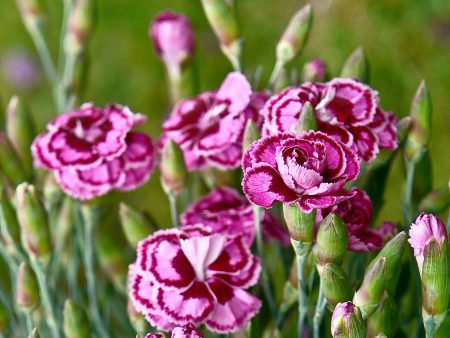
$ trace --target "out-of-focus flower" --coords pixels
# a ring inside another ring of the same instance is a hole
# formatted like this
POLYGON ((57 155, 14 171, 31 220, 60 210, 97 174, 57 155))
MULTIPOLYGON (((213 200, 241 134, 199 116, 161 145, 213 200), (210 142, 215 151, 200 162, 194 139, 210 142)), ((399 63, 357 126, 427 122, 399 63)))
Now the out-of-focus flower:
POLYGON ((432 240, 436 241, 441 246, 447 238, 448 241, 448 235, 447 230, 444 223, 437 217, 431 214, 422 213, 418 217, 415 222, 411 226, 409 232, 410 237, 408 241, 414 250, 414 254, 416 258, 420 271, 422 271, 422 267, 424 259, 424 253, 426 245, 432 240))
POLYGON ((270 98, 263 109, 265 120, 263 128, 263 135, 269 135, 286 131, 295 134, 298 118, 306 102, 310 102, 315 111, 318 122, 318 130, 322 131, 345 144, 354 150, 364 162, 369 162, 375 158, 381 148, 393 150, 397 147, 397 138, 396 117, 391 113, 387 113, 381 110, 377 92, 364 84, 352 79, 343 79, 337 78, 325 84, 315 84, 307 83, 301 86, 290 87, 275 95, 270 98))
POLYGON ((232 237, 222 234, 213 233, 201 224, 189 227, 185 227, 158 231, 139 243, 136 262, 130 266, 128 284, 130 297, 136 310, 144 314, 152 325, 163 330, 170 330, 177 326, 185 325, 190 322, 196 325, 205 324, 209 330, 221 333, 233 332, 245 325, 259 310, 261 301, 244 290, 257 282, 261 268, 258 257, 252 255, 243 237, 232 237))
POLYGON ((165 11, 157 15, 157 16, 153 21, 149 29, 149 34, 154 44, 156 51, 160 55, 168 70, 173 76, 180 72, 181 65, 193 55, 194 51, 194 36, 190 22, 186 16, 174 13, 170 11, 165 11))
POLYGON ((1 67, 3 75, 7 82, 13 87, 20 90, 29 90, 35 87, 39 83, 41 76, 36 61, 32 58, 30 54, 20 50, 11 50, 4 55, 0 60, 1 67))
POLYGON ((126 107, 114 104, 101 108, 96 108, 91 104, 84 104, 80 109, 60 115, 47 125, 47 131, 36 138, 32 145, 32 150, 35 166, 53 170, 57 181, 63 190, 73 197, 85 200, 105 194, 110 191, 115 189, 124 191, 133 189, 147 181, 153 171, 155 159, 154 148, 151 138, 144 134, 130 131, 135 126, 144 122, 146 118, 140 114, 134 114, 126 107))
POLYGON ((362 318, 360 309, 350 302, 338 303, 333 312, 331 322, 331 332, 334 338, 340 337, 341 338, 347 337, 350 338, 366 338, 366 333, 365 324, 362 318))
POLYGON ((368 228, 372 219, 372 204, 369 196, 362 190, 358 188, 353 188, 349 191, 353 193, 353 197, 339 203, 330 208, 319 210, 316 221, 317 224, 330 213, 334 213, 343 220, 347 228, 349 235, 349 250, 357 252, 365 252, 377 250, 383 246, 386 239, 395 235, 395 225, 389 222, 385 222, 379 228, 368 228))
MULTIPOLYGON (((227 187, 221 187, 216 189, 197 201, 191 204, 181 216, 181 221, 182 225, 190 225, 200 223, 210 228, 215 233, 223 233, 232 236, 243 236, 248 246, 252 244, 255 234, 253 209, 247 199, 239 195, 234 189, 227 187)), ((289 236, 283 225, 276 220, 269 212, 264 212, 262 220, 262 228, 265 239, 276 238, 284 245, 289 245, 289 236)))
POLYGON ((221 169, 233 169, 238 167, 242 156, 242 140, 246 122, 249 118, 260 124, 259 110, 263 105, 267 96, 266 92, 252 94, 250 85, 242 73, 235 72, 229 74, 217 92, 206 92, 195 98, 181 101, 174 109, 171 115, 163 124, 164 132, 161 141, 163 145, 167 139, 171 139, 180 146, 183 151, 188 170, 203 169, 210 167, 215 167, 221 169))
POLYGON ((182 327, 176 327, 173 329, 171 338, 202 338, 202 336, 200 333, 192 323, 189 323, 182 327))
POLYGON ((358 176, 360 167, 358 156, 343 144, 320 132, 311 131, 297 136, 283 133, 263 138, 253 144, 243 156, 242 163, 244 174, 242 185, 245 193, 250 201, 265 208, 270 208, 274 202, 278 201, 290 204, 296 202, 301 210, 308 213, 315 209, 326 208, 351 197, 354 194, 343 189, 344 185, 358 176))
POLYGON ((321 82, 325 81, 327 74, 327 67, 325 63, 322 59, 313 59, 305 64, 303 68, 303 81, 306 82, 321 82))
MULTIPOLYGON (((165 336, 163 334, 159 333, 149 333, 143 338, 164 338, 165 336)), ((135 337, 138 338, 138 337, 139 336, 135 337)))

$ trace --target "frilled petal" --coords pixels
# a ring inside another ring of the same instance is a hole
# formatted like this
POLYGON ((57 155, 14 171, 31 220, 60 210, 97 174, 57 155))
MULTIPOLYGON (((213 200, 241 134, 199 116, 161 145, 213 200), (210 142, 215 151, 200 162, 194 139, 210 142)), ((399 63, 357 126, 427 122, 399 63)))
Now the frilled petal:
POLYGON ((233 288, 222 282, 217 280, 215 280, 209 284, 209 285, 217 300, 217 304, 206 322, 207 328, 212 331, 221 333, 230 332, 234 332, 245 325, 251 317, 253 317, 259 310, 261 306, 261 301, 249 293, 239 288, 233 288))
POLYGON ((279 148, 282 140, 286 140, 294 137, 288 134, 278 134, 272 136, 266 137, 262 139, 258 142, 253 143, 243 156, 242 163, 244 173, 253 166, 262 162, 266 163, 273 167, 277 166, 276 165, 276 156, 277 148, 279 148))
POLYGON ((202 338, 202 336, 200 333, 192 323, 188 323, 188 324, 182 327, 176 327, 173 329, 171 338, 202 338))
POLYGON ((237 274, 248 267, 251 263, 251 258, 252 256, 248 246, 245 243, 242 237, 236 237, 228 242, 224 248, 220 255, 208 268, 208 275, 214 275, 218 273, 237 274))
POLYGON ((308 213, 315 209, 320 209, 327 208, 346 200, 352 197, 353 193, 343 190, 339 191, 341 192, 330 195, 322 195, 312 196, 306 195, 308 196, 303 196, 299 199, 298 204, 299 208, 304 212, 308 213))
POLYGON ((58 158, 57 158, 55 153, 49 150, 49 144, 54 135, 50 131, 37 136, 33 143, 32 142, 31 148, 34 160, 34 165, 37 167, 41 167, 49 169, 57 169, 62 165, 58 158))
POLYGON ((356 234, 349 233, 349 242, 348 247, 350 251, 359 252, 368 252, 372 251, 377 250, 383 247, 384 243, 384 239, 378 232, 371 229, 366 229, 366 231, 356 234))
POLYGON ((155 307, 156 293, 157 289, 152 281, 142 276, 139 270, 133 265, 129 267, 128 280, 128 287, 130 299, 135 309, 139 312, 145 314, 156 311, 155 307))
POLYGON ((380 148, 395 150, 397 147, 398 142, 397 133, 397 119, 393 113, 389 112, 385 112, 378 108, 373 121, 369 126, 374 132, 377 138, 378 142, 380 148))
POLYGON ((244 75, 238 72, 234 72, 228 75, 217 92, 216 96, 216 100, 223 101, 229 103, 228 109, 231 114, 236 114, 242 112, 247 106, 249 104, 252 93, 251 87, 249 83, 244 75))
POLYGON ((93 198, 99 196, 106 194, 110 190, 110 186, 104 185, 98 186, 87 184, 80 180, 79 174, 76 169, 69 168, 65 169, 58 170, 54 172, 56 180, 65 193, 75 198, 82 200, 88 200, 93 198))
POLYGON ((199 140, 196 144, 196 148, 198 153, 203 156, 213 155, 227 149, 229 145, 236 142, 241 134, 244 124, 241 118, 234 118, 230 119, 222 119, 216 123, 213 124, 201 132, 199 136, 199 140))
POLYGON ((262 163, 244 171, 243 189, 249 200, 254 203, 265 208, 270 208, 274 202, 279 201, 285 203, 289 203, 295 201, 298 197, 284 182, 279 173, 271 166, 264 163, 262 163))
POLYGON ((350 130, 354 137, 354 142, 353 147, 359 155, 365 162, 369 162, 373 160, 377 156, 379 152, 379 148, 375 134, 367 127, 363 126, 361 127, 351 127, 350 130))
POLYGON ((259 278, 261 270, 261 266, 259 258, 255 256, 252 256, 249 264, 238 274, 215 274, 214 277, 223 281, 232 286, 243 288, 247 288, 252 286, 256 284, 259 278))
POLYGON ((235 143, 230 145, 224 150, 210 155, 207 159, 207 163, 211 164, 212 166, 216 167, 221 170, 225 170, 232 169, 239 167, 240 162, 242 157, 242 145, 235 143))

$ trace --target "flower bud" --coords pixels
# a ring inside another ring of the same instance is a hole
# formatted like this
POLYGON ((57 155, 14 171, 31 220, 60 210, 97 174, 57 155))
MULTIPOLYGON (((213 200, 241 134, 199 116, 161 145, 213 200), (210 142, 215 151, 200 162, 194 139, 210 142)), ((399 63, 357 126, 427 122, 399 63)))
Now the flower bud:
POLYGON ((404 143, 409 132, 412 124, 412 120, 410 116, 407 116, 400 119, 397 124, 397 132, 399 146, 400 145, 404 143))
POLYGON ((334 338, 366 338, 366 329, 364 321, 362 317, 360 309, 351 302, 346 302, 344 303, 339 303, 334 310, 332 315, 331 324, 331 333, 334 338))
POLYGON ((310 245, 313 241, 314 237, 314 226, 316 213, 314 209, 311 213, 305 213, 300 210, 296 203, 291 204, 283 204, 283 213, 289 232, 291 239, 310 245))
POLYGON ((10 255, 17 257, 18 253, 18 243, 20 243, 20 230, 15 210, 13 206, 10 201, 5 188, 2 188, 0 195, 0 230, 1 236, 3 240, 3 244, 10 255))
POLYGON ((346 61, 341 72, 341 77, 346 78, 355 78, 360 80, 363 82, 367 83, 369 79, 369 66, 366 55, 362 47, 358 47, 349 57, 346 61))
POLYGON ((179 76, 183 63, 192 58, 194 51, 194 36, 190 21, 186 16, 177 14, 170 11, 165 11, 157 15, 158 16, 152 22, 149 30, 149 34, 153 42, 155 48, 165 64, 171 76, 179 76))
POLYGON ((32 164, 32 159, 30 149, 31 145, 36 134, 35 125, 30 113, 24 106, 21 101, 17 96, 11 97, 11 99, 7 108, 6 133, 17 153, 24 164, 24 167, 31 170, 32 164))
POLYGON ((429 213, 438 214, 445 211, 450 205, 450 190, 448 186, 444 185, 439 188, 432 191, 421 200, 419 207, 419 209, 425 211, 423 212, 429 213))
POLYGON ((38 328, 34 328, 30 333, 28 336, 28 338, 40 338, 40 335, 37 329, 38 328))
POLYGON ((187 184, 188 178, 188 174, 185 162, 183 153, 180 147, 173 141, 169 139, 164 146, 162 153, 161 160, 160 171, 161 169, 161 181, 164 191, 172 193, 176 196, 180 194, 185 188, 187 184))
POLYGON ((75 0, 68 18, 68 26, 66 34, 64 38, 64 45, 65 53, 70 56, 75 57, 82 55, 86 50, 93 33, 95 24, 95 4, 94 0, 75 0))
POLYGON ((417 161, 421 156, 423 149, 427 147, 430 138, 432 118, 432 109, 431 98, 425 81, 422 81, 417 91, 412 103, 411 110, 412 125, 407 138, 405 148, 405 154, 408 161, 417 161))
POLYGON ((239 70, 239 62, 242 51, 242 42, 240 29, 239 29, 235 13, 235 5, 226 0, 201 0, 201 2, 207 18, 219 41, 220 46, 223 52, 231 62, 236 70, 239 70))
POLYGON ((303 50, 309 36, 312 24, 312 7, 308 4, 294 14, 276 47, 276 53, 277 61, 285 64, 293 59, 303 50))
POLYGON ((31 312, 38 304, 40 299, 40 295, 38 286, 35 274, 27 262, 22 262, 19 266, 16 277, 16 302, 19 308, 27 312, 31 312))
POLYGON ((9 314, 7 309, 4 303, 2 302, 0 302, 0 334, 3 334, 6 338, 6 333, 8 332, 9 324, 9 314))
POLYGON ((440 241, 433 238, 425 245, 424 252, 424 258, 421 277, 422 283, 422 306, 425 313, 434 316, 442 314, 449 308, 450 294, 450 257, 448 239, 444 237, 440 241))
POLYGON ((28 31, 31 32, 37 29, 40 29, 44 22, 45 18, 44 8, 42 0, 16 0, 17 5, 19 9, 22 19, 28 31))
POLYGON ((59 204, 60 202, 63 198, 64 194, 56 181, 54 175, 50 174, 48 174, 45 180, 45 182, 43 188, 43 195, 46 206, 49 209, 54 206, 59 204))
POLYGON ((16 190, 16 204, 18 212, 17 214, 21 231, 21 238, 23 247, 27 252, 31 259, 37 260, 45 265, 49 262, 51 254, 51 243, 47 215, 44 207, 36 192, 35 187, 27 183, 21 183, 16 190))
POLYGON ((146 332, 147 330, 147 323, 144 316, 135 309, 131 301, 131 300, 128 299, 127 308, 127 313, 130 321, 134 328, 137 332, 146 332))
POLYGON ((386 257, 382 257, 378 259, 366 273, 361 286, 355 294, 353 298, 353 303, 360 308, 363 318, 366 319, 376 310, 379 304, 381 295, 385 289, 386 273, 386 257))
POLYGON ((323 82, 326 80, 327 76, 327 67, 324 61, 320 59, 314 59, 304 64, 302 73, 303 81, 304 82, 323 82))
POLYGON ((400 232, 385 245, 372 262, 371 262, 366 270, 367 273, 380 258, 385 257, 386 259, 386 289, 393 293, 397 287, 397 283, 401 269, 401 263, 403 254, 406 247, 406 241, 407 237, 405 232, 400 232))
POLYGON ((71 299, 67 299, 64 304, 63 319, 64 317, 63 327, 64 333, 67 338, 88 338, 92 336, 90 331, 90 327, 88 318, 82 308, 75 304, 71 299))
POLYGON ((306 132, 312 130, 317 130, 317 120, 315 114, 314 108, 312 107, 311 103, 307 101, 303 106, 302 110, 300 113, 299 118, 297 124, 297 133, 300 134, 303 132, 306 132))
POLYGON ((249 119, 246 124, 243 136, 243 152, 244 152, 249 148, 252 143, 258 140, 261 136, 260 130, 258 128, 255 122, 251 119, 249 119))
POLYGON ((330 308, 334 309, 337 304, 345 301, 351 298, 351 289, 350 280, 344 271, 341 267, 335 264, 331 263, 327 263, 323 268, 321 277, 322 283, 322 287, 325 297, 330 308))
POLYGON ((339 217, 332 213, 331 212, 321 223, 317 234, 316 243, 317 241, 318 266, 319 274, 321 269, 326 263, 334 263, 338 265, 342 264, 343 258, 347 251, 348 243, 348 233, 345 224, 339 217))
POLYGON ((379 334, 386 335, 389 337, 394 337, 399 323, 399 311, 398 307, 393 299, 389 296, 387 292, 384 292, 381 299, 380 303, 376 311, 368 318, 367 323, 367 337, 378 337, 381 335, 379 334))
POLYGON ((19 159, 17 154, 12 145, 4 133, 0 132, 0 171, 11 184, 15 186, 26 179, 27 176, 24 169, 22 164, 19 159))
POLYGON ((119 214, 122 226, 123 231, 127 240, 133 248, 136 248, 139 241, 143 239, 153 232, 154 230, 151 224, 150 220, 147 219, 145 214, 134 208, 124 203, 120 203, 119 208, 119 214))

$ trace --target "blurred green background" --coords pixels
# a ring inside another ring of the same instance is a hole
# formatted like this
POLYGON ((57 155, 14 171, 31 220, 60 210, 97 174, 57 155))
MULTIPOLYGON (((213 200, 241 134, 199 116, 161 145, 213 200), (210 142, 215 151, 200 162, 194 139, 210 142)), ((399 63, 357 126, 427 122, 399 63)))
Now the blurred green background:
MULTIPOLYGON (((328 64, 332 74, 337 74, 348 55, 360 44, 366 50, 371 67, 371 85, 379 91, 383 107, 401 116, 408 114, 411 100, 421 79, 426 79, 432 95, 434 111, 431 150, 435 186, 446 185, 450 175, 450 157, 448 153, 450 118, 450 0, 319 0, 312 2, 314 10, 314 25, 307 48, 301 56, 292 66, 300 69, 303 63, 312 58, 322 57, 328 64)), ((133 111, 145 113, 150 119, 145 127, 155 138, 159 135, 163 118, 170 108, 167 91, 164 68, 154 51, 147 34, 149 23, 158 12, 167 8, 184 13, 191 19, 197 38, 197 60, 202 90, 215 88, 232 68, 220 51, 214 36, 207 23, 199 1, 177 0, 168 1, 158 0, 99 0, 97 29, 90 49, 90 74, 81 101, 92 101, 97 105, 116 102, 128 105, 133 111)), ((274 63, 274 51, 276 43, 292 14, 307 2, 290 0, 235 0, 238 4, 240 21, 245 39, 245 67, 250 71, 262 64, 264 80, 268 77, 274 63)), ((17 51, 28 53, 36 59, 36 53, 20 19, 14 0, 0 0, 0 64, 17 51)), ((5 107, 11 95, 18 94, 24 98, 35 115, 40 131, 44 130, 45 123, 55 114, 49 90, 43 75, 32 88, 21 89, 11 83, 3 66, 0 81, 1 108, 5 107)), ((136 192, 126 195, 127 199, 152 213, 159 222, 169 222, 168 204, 159 185, 159 175, 155 174, 150 182, 136 192)), ((396 221, 401 219, 400 200, 403 178, 401 165, 398 159, 388 184, 389 207, 382 211, 382 218, 396 221)), ((48 40, 55 60, 58 48, 62 1, 46 0, 49 15, 48 26, 48 40)))

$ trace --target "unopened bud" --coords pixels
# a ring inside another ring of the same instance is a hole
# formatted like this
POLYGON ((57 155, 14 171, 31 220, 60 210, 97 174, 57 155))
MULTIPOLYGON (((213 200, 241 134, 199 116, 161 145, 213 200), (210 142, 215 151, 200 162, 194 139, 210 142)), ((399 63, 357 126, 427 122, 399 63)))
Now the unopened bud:
POLYGON ((185 162, 183 153, 180 147, 173 141, 169 139, 164 146, 162 153, 161 160, 160 171, 161 169, 161 182, 163 187, 166 192, 170 192, 176 196, 180 194, 185 188, 187 184, 188 178, 188 173, 185 162))
POLYGON ((322 283, 322 287, 325 297, 330 308, 334 309, 337 304, 345 301, 351 298, 351 289, 350 280, 344 271, 341 267, 335 264, 331 263, 327 263, 323 268, 321 277, 322 283))
POLYGON ((76 213, 75 209, 76 207, 75 202, 72 198, 68 196, 64 196, 57 220, 57 230, 55 234, 55 243, 65 243, 66 239, 70 232, 75 226, 76 222, 76 213))
POLYGON ((255 122, 251 119, 249 119, 246 124, 243 136, 243 150, 244 152, 249 148, 252 143, 258 140, 261 136, 260 130, 258 128, 255 122))
POLYGON ((122 226, 123 231, 127 240, 132 247, 136 248, 139 241, 145 238, 153 232, 153 227, 150 221, 145 214, 134 208, 124 203, 120 203, 119 208, 119 214, 122 226))
POLYGON ((338 265, 342 264, 343 259, 347 251, 348 245, 348 233, 345 224, 339 217, 332 213, 331 213, 320 224, 316 239, 318 260, 317 259, 319 273, 321 272, 321 268, 327 263, 334 263, 338 265))
POLYGON ((339 303, 334 310, 332 315, 331 324, 331 331, 333 338, 366 338, 366 328, 360 309, 351 302, 346 302, 344 303, 339 303))
POLYGON ((242 42, 240 29, 239 29, 235 12, 234 4, 230 3, 226 0, 201 0, 201 2, 207 18, 219 41, 219 43, 223 52, 229 59, 234 66, 235 69, 239 70, 238 66, 242 51, 242 42))
POLYGON ((323 82, 326 80, 327 76, 327 67, 324 61, 320 59, 315 59, 306 63, 303 67, 302 75, 303 81, 304 82, 323 82))
POLYGON ((64 320, 63 327, 64 333, 67 338, 87 338, 92 337, 90 329, 89 321, 87 316, 83 309, 76 304, 70 299, 67 299, 64 304, 64 310, 63 314, 64 320))
POLYGON ((367 58, 365 53, 362 47, 358 47, 349 57, 346 61, 341 72, 341 77, 346 78, 355 78, 360 80, 363 82, 367 83, 369 79, 369 66, 367 58))
POLYGON ((19 9, 23 21, 28 31, 33 31, 40 28, 43 24, 45 17, 43 2, 42 0, 16 0, 17 5, 19 9))
POLYGON ((78 56, 84 53, 93 34, 95 23, 95 4, 94 0, 75 0, 70 15, 69 15, 67 32, 64 41, 65 54, 72 56, 78 56))
POLYGON ((310 102, 307 101, 303 106, 302 110, 301 110, 297 124, 297 132, 298 134, 312 130, 317 130, 317 120, 315 115, 315 111, 310 102))
POLYGON ((382 293, 385 291, 386 271, 386 257, 382 257, 378 259, 366 273, 361 286, 355 294, 353 298, 353 303, 360 308, 364 319, 367 319, 375 311, 379 304, 382 293))
POLYGON ((394 337, 399 323, 399 311, 398 307, 393 299, 389 296, 387 292, 384 292, 382 296, 381 301, 376 311, 368 318, 367 323, 367 337, 378 337, 383 336, 394 337))
POLYGON ((304 7, 294 14, 276 47, 276 56, 278 61, 284 64, 294 59, 304 48, 310 33, 312 22, 312 8, 309 4, 304 7))
POLYGON ((39 289, 35 275, 28 263, 22 262, 19 266, 17 273, 16 280, 16 302, 19 308, 27 312, 30 312, 38 305, 40 297, 39 289))
POLYGON ((405 116, 398 121, 397 126, 397 131, 398 141, 399 145, 404 143, 409 132, 412 124, 412 120, 410 116, 405 116))
POLYGON ((427 213, 438 214, 445 211, 450 205, 450 191, 449 186, 445 185, 431 192, 420 201, 419 209, 427 213))
POLYGON ((46 212, 44 206, 39 198, 34 186, 27 183, 21 183, 16 190, 16 204, 18 212, 17 214, 21 231, 21 238, 23 247, 31 258, 37 260, 45 265, 49 262, 51 254, 51 243, 49 231, 49 226, 46 212))
POLYGON ((313 241, 314 237, 314 232, 315 218, 316 214, 315 210, 309 213, 305 213, 301 211, 296 203, 291 204, 283 204, 283 213, 289 232, 291 239, 298 241, 307 245, 311 245, 313 241))
POLYGON ((97 245, 96 247, 100 265, 105 272, 112 281, 117 290, 121 291, 125 291, 125 285, 127 276, 128 266, 126 258, 120 250, 116 249, 123 246, 119 243, 115 243, 118 241, 113 237, 106 233, 102 233, 102 235, 97 237, 97 245))
POLYGON ((406 157, 408 161, 417 161, 420 157, 424 148, 428 146, 431 132, 432 114, 431 98, 425 81, 422 81, 417 91, 412 103, 411 110, 412 125, 406 141, 405 150, 406 157))
POLYGON ((448 238, 442 237, 440 240, 432 239, 425 245, 424 252, 424 258, 421 277, 422 283, 422 306, 425 313, 434 316, 442 314, 449 308, 450 292, 450 258, 448 238))
POLYGON ((24 168, 31 169, 32 165, 32 159, 30 149, 32 143, 36 133, 35 125, 30 113, 24 106, 21 101, 17 96, 11 97, 11 99, 7 108, 6 133, 11 142, 24 164, 24 168))
POLYGON ((11 203, 5 188, 2 188, 0 194, 0 230, 2 239, 6 249, 10 255, 17 257, 18 245, 20 242, 20 230, 17 218, 15 209, 11 203))
POLYGON ((46 178, 45 181, 43 188, 43 193, 44 201, 48 209, 49 209, 53 206, 57 205, 61 200, 63 198, 64 194, 56 181, 56 180, 53 174, 49 173, 46 178))
POLYGON ((28 336, 28 338, 40 338, 40 335, 37 329, 38 328, 34 328, 30 333, 28 336))
POLYGON ((9 140, 4 133, 0 132, 0 171, 11 184, 15 186, 26 179, 27 175, 21 162, 13 146, 9 140))

